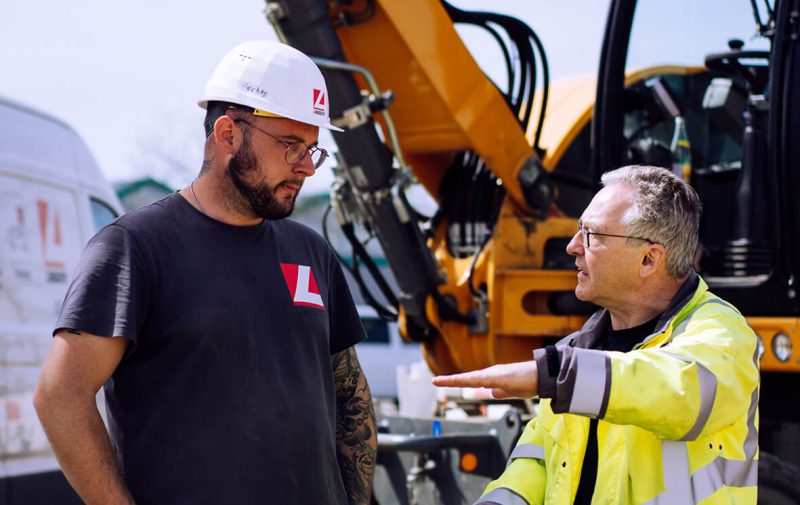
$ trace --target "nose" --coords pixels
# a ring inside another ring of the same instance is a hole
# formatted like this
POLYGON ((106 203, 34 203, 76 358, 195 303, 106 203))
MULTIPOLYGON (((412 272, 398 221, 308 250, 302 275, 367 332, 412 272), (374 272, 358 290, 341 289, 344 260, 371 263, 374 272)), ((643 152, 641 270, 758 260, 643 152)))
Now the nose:
POLYGON ((572 237, 566 248, 567 253, 573 256, 578 256, 584 252, 584 248, 582 242, 582 235, 579 229, 572 237))
POLYGON ((316 168, 310 154, 308 154, 299 162, 294 164, 292 168, 295 173, 301 174, 305 177, 310 177, 314 175, 316 171, 316 168))

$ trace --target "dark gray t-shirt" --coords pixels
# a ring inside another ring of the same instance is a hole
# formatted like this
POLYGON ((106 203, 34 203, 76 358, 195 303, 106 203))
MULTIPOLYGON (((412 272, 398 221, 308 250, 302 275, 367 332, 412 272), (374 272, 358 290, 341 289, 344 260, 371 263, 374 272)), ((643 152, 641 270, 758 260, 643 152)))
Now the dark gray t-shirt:
POLYGON ((127 353, 105 388, 112 441, 126 482, 138 504, 345 504, 347 500, 335 454, 335 395, 330 356, 366 338, 336 255, 315 232, 291 220, 269 221, 249 227, 231 227, 203 215, 176 193, 154 204, 132 212, 101 230, 86 246, 55 329, 69 328, 103 336, 120 336, 132 341, 127 353))

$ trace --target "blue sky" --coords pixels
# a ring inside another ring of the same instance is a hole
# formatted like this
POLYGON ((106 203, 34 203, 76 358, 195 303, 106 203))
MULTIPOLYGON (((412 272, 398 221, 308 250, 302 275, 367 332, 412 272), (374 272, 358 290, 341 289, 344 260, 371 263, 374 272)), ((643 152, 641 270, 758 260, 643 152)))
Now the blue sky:
MULTIPOLYGON (((202 140, 202 112, 196 104, 208 76, 225 52, 241 41, 276 37, 263 16, 264 0, 233 0, 225 3, 208 0, 128 1, 83 0, 79 2, 58 2, 54 0, 4 0, 3 29, 0 33, 1 95, 55 115, 71 124, 86 141, 107 177, 115 181, 151 175, 179 186, 188 183, 200 167, 202 140), (163 160, 171 156, 186 168, 185 172, 165 170, 163 160)), ((724 49, 726 40, 737 34, 749 43, 753 31, 748 0, 676 0, 669 2, 642 0, 641 18, 667 29, 660 37, 650 29, 638 29, 633 34, 638 47, 631 53, 631 63, 644 64, 658 59, 701 64, 700 53, 724 49), (687 4, 691 13, 680 15, 676 5, 687 4), (725 24, 718 19, 721 5, 726 9, 725 24)), ((456 0, 452 2, 463 8, 513 13, 534 27, 544 42, 554 78, 596 71, 607 5, 607 0, 573 0, 569 2, 550 2, 543 0, 456 0)), ((460 31, 482 66, 503 82, 499 52, 487 36, 474 30, 460 31)), ((326 190, 331 180, 328 168, 308 182, 306 192, 326 190)), ((321 143, 332 147, 332 140, 323 134, 321 143)))

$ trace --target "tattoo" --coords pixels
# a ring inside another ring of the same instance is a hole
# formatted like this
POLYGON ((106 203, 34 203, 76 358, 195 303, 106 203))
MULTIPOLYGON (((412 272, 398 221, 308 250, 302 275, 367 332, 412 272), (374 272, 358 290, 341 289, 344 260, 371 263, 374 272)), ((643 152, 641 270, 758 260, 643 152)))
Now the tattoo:
POLYGON ((208 158, 205 158, 202 163, 200 171, 198 175, 202 175, 208 171, 211 168, 212 164, 212 160, 208 158))
POLYGON ((375 414, 368 385, 357 358, 355 348, 351 347, 332 356, 332 362, 336 391, 337 415, 336 435, 337 443, 337 458, 348 495, 350 505, 369 504, 371 500, 372 482, 375 467, 377 446, 377 435, 375 414))

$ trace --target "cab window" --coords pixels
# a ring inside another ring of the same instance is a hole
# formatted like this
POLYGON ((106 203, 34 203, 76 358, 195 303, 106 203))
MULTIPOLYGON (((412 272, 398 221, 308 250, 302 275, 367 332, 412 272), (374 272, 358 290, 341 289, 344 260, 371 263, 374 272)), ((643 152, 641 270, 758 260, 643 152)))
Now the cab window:
POLYGON ((117 213, 109 205, 98 199, 92 197, 90 200, 90 204, 94 229, 95 233, 118 217, 117 213))

